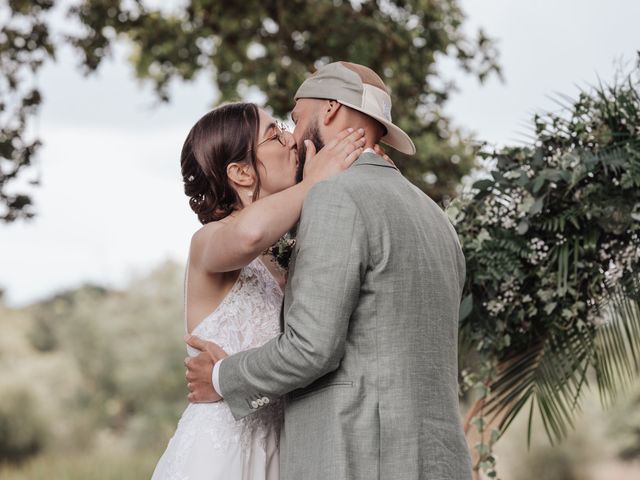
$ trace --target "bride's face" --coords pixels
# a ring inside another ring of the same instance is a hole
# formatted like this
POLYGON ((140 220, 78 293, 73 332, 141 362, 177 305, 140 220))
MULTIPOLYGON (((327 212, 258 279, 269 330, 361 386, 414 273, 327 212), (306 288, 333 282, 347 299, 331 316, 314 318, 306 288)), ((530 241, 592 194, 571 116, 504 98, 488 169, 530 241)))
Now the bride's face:
POLYGON ((284 125, 276 121, 264 110, 259 109, 259 134, 256 153, 258 173, 260 177, 260 198, 278 192, 295 185, 298 160, 296 144, 292 134, 283 129, 284 125))

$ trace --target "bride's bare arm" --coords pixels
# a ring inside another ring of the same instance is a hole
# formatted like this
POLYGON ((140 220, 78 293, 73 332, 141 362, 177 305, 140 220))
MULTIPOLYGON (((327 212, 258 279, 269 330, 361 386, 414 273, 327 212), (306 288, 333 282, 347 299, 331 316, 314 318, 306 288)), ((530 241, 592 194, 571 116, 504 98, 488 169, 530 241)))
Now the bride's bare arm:
POLYGON ((223 272, 237 270, 249 263, 294 226, 300 216, 305 196, 316 183, 342 171, 352 164, 362 152, 364 143, 363 131, 348 129, 340 133, 336 139, 326 145, 321 151, 316 154, 313 145, 308 141, 304 180, 301 183, 261 199, 240 210, 236 217, 225 223, 218 222, 206 225, 194 235, 192 252, 193 258, 207 272, 223 272))

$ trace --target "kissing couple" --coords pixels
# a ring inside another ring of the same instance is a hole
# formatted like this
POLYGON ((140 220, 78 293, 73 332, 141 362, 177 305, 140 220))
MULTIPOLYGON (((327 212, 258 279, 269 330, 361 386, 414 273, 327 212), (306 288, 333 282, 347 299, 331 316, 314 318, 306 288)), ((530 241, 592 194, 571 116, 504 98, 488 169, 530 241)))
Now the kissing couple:
POLYGON ((457 348, 459 308, 465 277, 465 261, 456 232, 442 209, 397 170, 378 144, 383 143, 410 156, 416 148, 406 133, 392 122, 390 93, 381 78, 367 66, 338 61, 318 69, 298 87, 291 116, 296 128, 290 133, 255 103, 238 103, 221 106, 204 115, 189 132, 181 153, 182 175, 190 206, 203 225, 192 237, 185 279, 186 376, 190 402, 154 471, 153 480, 470 480, 472 468, 459 414, 457 348), (285 271, 267 250, 294 228, 297 236, 285 271))

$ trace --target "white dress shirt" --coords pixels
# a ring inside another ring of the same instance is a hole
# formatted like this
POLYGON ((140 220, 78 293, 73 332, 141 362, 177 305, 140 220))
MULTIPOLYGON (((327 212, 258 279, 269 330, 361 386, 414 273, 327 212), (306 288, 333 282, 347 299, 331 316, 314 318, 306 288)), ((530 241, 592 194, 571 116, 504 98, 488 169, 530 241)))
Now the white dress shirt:
POLYGON ((223 360, 224 359, 222 359, 215 363, 212 374, 212 384, 216 393, 222 397, 221 390, 219 384, 219 368, 223 360))

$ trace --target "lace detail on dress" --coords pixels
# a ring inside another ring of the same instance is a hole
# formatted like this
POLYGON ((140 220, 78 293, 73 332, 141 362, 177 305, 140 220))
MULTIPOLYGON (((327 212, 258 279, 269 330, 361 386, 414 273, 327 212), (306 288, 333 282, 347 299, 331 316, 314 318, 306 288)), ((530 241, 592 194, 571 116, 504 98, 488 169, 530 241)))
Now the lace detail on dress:
MULTIPOLYGON (((214 341, 230 354, 261 346, 280 332, 279 318, 283 295, 282 290, 270 272, 260 259, 256 258, 248 265, 242 269, 236 282, 217 308, 195 327, 191 333, 207 340, 214 341)), ((283 411, 281 402, 277 401, 251 415, 236 421, 224 401, 211 404, 190 404, 183 413, 176 431, 161 461, 164 465, 161 478, 183 479, 186 466, 198 442, 204 442, 209 450, 223 450, 239 444, 243 452, 251 456, 251 449, 257 445, 264 451, 267 447, 267 440, 275 438, 277 443, 283 411)), ((200 352, 187 345, 188 356, 195 356, 200 352)))
MULTIPOLYGON (((216 309, 193 329, 191 333, 207 340, 214 341, 230 354, 261 346, 279 333, 279 317, 283 294, 279 286, 266 267, 262 263, 260 259, 256 258, 248 265, 242 269, 235 284, 216 309)), ((191 347, 187 346, 188 355, 193 356, 200 352, 191 347)))

